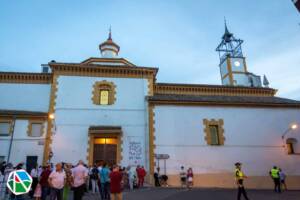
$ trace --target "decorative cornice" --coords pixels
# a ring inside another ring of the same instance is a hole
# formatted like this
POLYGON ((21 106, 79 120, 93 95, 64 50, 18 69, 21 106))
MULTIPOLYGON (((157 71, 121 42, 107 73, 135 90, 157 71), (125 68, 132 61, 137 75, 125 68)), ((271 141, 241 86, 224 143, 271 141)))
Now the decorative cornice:
POLYGON ((189 84, 182 84, 160 83, 156 83, 154 87, 154 94, 168 94, 189 95, 213 95, 234 96, 256 96, 271 97, 275 95, 277 91, 277 90, 270 88, 262 88, 240 87, 231 86, 211 85, 189 84))
POLYGON ((35 84, 51 84, 52 74, 48 73, 33 73, 15 72, 0 72, 0 83, 16 83, 35 84))
POLYGON ((84 64, 62 63, 49 63, 49 65, 54 73, 58 74, 59 75, 80 76, 101 77, 111 77, 134 78, 146 78, 155 77, 158 71, 158 68, 142 67, 123 66, 115 65, 116 66, 110 65, 104 65, 88 64, 84 64))
POLYGON ((95 62, 100 62, 115 63, 123 63, 124 65, 131 66, 135 66, 134 64, 123 58, 100 58, 92 57, 90 58, 89 58, 81 62, 80 64, 84 65, 85 64, 89 64, 95 62))
POLYGON ((30 119, 34 118, 43 119, 47 119, 48 113, 44 112, 25 111, 17 110, 0 110, 0 117, 16 118, 20 119, 30 119))

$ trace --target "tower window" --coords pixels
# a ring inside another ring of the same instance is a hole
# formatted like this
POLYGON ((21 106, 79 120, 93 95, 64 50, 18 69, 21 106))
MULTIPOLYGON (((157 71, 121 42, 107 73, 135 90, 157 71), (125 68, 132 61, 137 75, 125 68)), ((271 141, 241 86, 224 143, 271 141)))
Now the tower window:
POLYGON ((223 125, 224 123, 223 119, 216 120, 214 119, 210 120, 206 119, 203 120, 204 127, 205 139, 208 145, 224 145, 224 141, 225 141, 223 125))
POLYGON ((97 82, 93 85, 92 102, 96 105, 110 105, 114 104, 115 100, 115 90, 116 86, 111 82, 103 81, 99 81, 101 82, 97 82))

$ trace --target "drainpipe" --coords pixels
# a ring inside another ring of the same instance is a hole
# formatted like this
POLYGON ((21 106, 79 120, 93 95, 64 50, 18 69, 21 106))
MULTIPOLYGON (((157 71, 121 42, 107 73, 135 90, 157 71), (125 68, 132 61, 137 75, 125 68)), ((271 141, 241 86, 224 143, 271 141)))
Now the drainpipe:
POLYGON ((7 165, 9 163, 10 159, 11 152, 14 136, 14 132, 16 120, 16 116, 13 116, 13 123, 11 131, 11 135, 9 148, 7 160, 7 165))

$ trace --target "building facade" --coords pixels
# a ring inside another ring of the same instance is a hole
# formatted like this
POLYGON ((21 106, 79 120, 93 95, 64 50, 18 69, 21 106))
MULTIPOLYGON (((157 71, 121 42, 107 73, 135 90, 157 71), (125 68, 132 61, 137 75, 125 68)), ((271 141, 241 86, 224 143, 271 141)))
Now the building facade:
POLYGON ((276 90, 262 84, 259 76, 249 73, 241 49, 241 40, 236 40, 226 27, 221 43, 217 49, 220 53, 220 71, 223 85, 157 83, 156 76, 159 68, 137 66, 123 58, 118 57, 120 47, 113 41, 110 33, 108 39, 99 46, 102 58, 90 58, 80 63, 63 63, 52 61, 43 67, 43 73, 0 72, 0 159, 14 163, 25 162, 29 169, 35 161, 39 164, 62 162, 76 163, 80 158, 90 165, 100 161, 127 166, 144 165, 148 171, 150 183, 153 172, 159 167, 160 173, 169 175, 169 184, 174 186, 179 185, 179 171, 181 166, 192 167, 195 175, 195 185, 207 187, 234 187, 232 171, 234 162, 242 162, 246 173, 252 177, 247 184, 254 188, 268 188, 273 185, 267 173, 273 165, 279 165, 288 175, 289 188, 300 188, 300 146, 297 142, 300 138, 300 102, 275 96, 276 90), (230 47, 223 51, 223 45, 230 47), (237 41, 234 45, 228 44, 237 41))

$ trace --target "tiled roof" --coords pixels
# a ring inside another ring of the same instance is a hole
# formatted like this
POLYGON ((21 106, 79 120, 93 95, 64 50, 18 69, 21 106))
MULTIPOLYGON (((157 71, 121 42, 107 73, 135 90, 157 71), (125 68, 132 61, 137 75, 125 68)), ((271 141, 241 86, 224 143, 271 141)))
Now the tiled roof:
POLYGON ((32 111, 16 110, 6 110, 0 109, 0 115, 3 116, 14 116, 18 117, 21 116, 32 116, 43 117, 47 117, 48 115, 48 113, 46 112, 40 112, 32 111))
POLYGON ((153 96, 148 96, 147 98, 149 102, 170 103, 170 104, 175 103, 197 103, 211 105, 219 104, 222 105, 234 105, 234 104, 238 105, 249 104, 247 105, 268 106, 281 106, 286 107, 284 106, 300 107, 300 101, 277 97, 265 97, 243 96, 220 96, 214 95, 210 96, 194 95, 187 95, 161 94, 157 94, 153 96))

